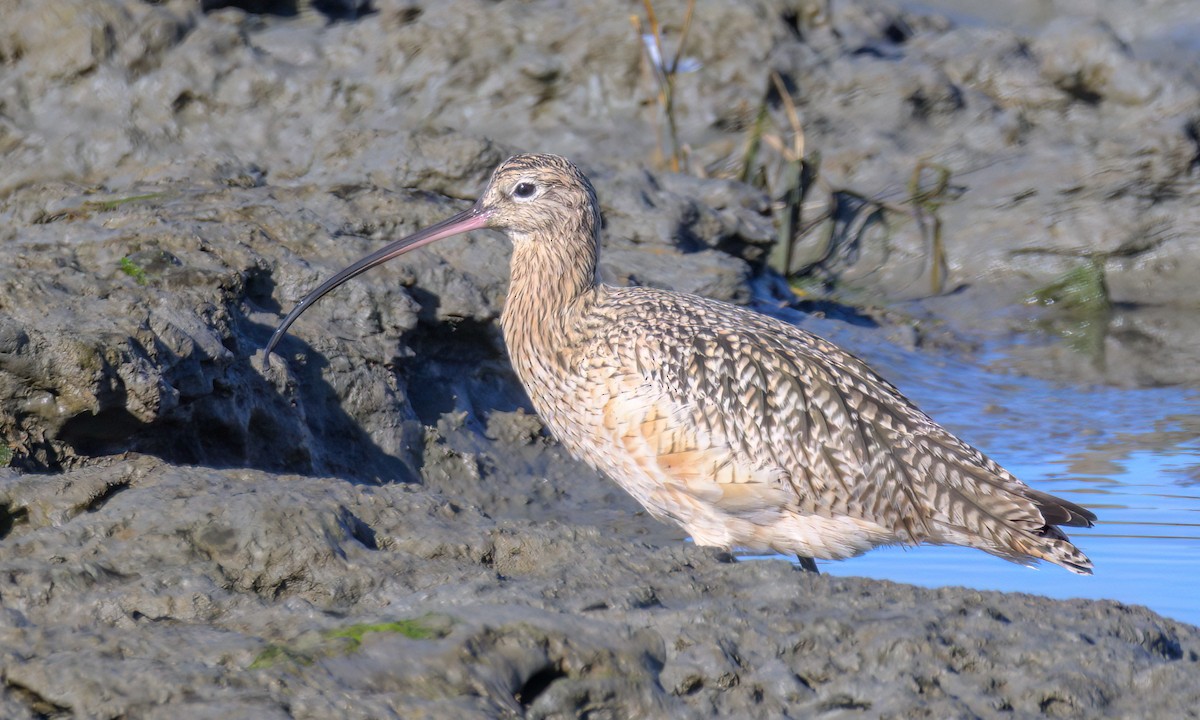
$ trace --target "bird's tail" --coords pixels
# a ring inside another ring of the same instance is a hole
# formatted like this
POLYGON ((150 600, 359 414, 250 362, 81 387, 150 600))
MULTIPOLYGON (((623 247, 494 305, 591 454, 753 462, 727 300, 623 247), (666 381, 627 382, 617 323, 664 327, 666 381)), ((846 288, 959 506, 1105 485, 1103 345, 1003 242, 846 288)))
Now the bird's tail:
POLYGON ((1084 508, 1061 498, 1030 488, 1025 488, 1024 495, 1035 504, 1045 520, 1046 524, 1038 533, 1040 541, 1038 547, 1042 552, 1036 556, 1079 574, 1091 575, 1093 568, 1090 559, 1071 543, 1066 535, 1058 526, 1081 527, 1092 527, 1097 519, 1096 515, 1084 508))
POLYGON ((1057 533, 1057 537, 1044 537, 1034 544, 1029 555, 1058 565, 1072 572, 1083 575, 1090 575, 1094 572, 1091 560, 1075 546, 1056 528, 1049 526, 1057 533))
MULTIPOLYGON (((1036 534, 1011 526, 1000 526, 985 534, 973 534, 963 542, 956 539, 940 540, 944 542, 968 545, 1013 562, 1031 567, 1037 560, 1044 560, 1081 575, 1092 575, 1093 565, 1090 559, 1083 553, 1055 526, 1046 526, 1041 533, 1036 534)), ((958 533, 942 528, 943 538, 954 538, 958 533)))
POLYGON ((1090 575, 1093 571, 1093 563, 1069 539, 1059 526, 1078 527, 1091 527, 1097 519, 1093 513, 1073 503, 1027 487, 1022 487, 1006 498, 990 497, 985 510, 984 503, 976 501, 967 523, 960 517, 956 523, 945 515, 933 519, 935 542, 967 545, 1019 564, 1032 565, 1038 560, 1050 562, 1077 574, 1090 575))

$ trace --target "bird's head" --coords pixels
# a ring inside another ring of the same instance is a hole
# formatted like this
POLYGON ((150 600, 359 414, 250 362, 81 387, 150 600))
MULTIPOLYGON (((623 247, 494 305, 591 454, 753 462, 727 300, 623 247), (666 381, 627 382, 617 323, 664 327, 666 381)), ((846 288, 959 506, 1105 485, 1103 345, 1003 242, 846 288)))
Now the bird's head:
POLYGON ((595 192, 588 178, 571 162, 557 155, 525 154, 512 157, 497 168, 477 205, 487 217, 487 227, 505 230, 516 244, 537 238, 544 242, 579 234, 582 230, 592 239, 599 226, 599 207, 595 192))
POLYGON ((450 218, 389 244, 340 271, 313 290, 298 303, 279 325, 265 349, 268 356, 297 318, 323 296, 351 278, 402 254, 444 238, 483 228, 503 230, 512 238, 518 250, 538 242, 551 243, 577 238, 594 245, 599 226, 599 206, 591 182, 571 163, 560 156, 540 154, 522 154, 508 159, 495 170, 483 194, 472 207, 450 218))

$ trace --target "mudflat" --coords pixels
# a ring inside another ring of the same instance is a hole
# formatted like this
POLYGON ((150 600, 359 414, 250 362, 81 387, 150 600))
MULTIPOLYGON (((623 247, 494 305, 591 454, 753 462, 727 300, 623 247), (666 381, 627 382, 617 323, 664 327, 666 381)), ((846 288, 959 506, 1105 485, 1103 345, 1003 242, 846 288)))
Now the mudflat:
MULTIPOLYGON (((843 715, 870 717, 1189 717, 1199 702, 1200 630, 1134 606, 804 575, 784 561, 735 562, 646 517, 615 485, 568 457, 533 416, 507 362, 496 322, 507 288, 507 243, 484 233, 431 246, 349 283, 305 314, 268 368, 259 352, 282 315, 315 284, 369 249, 466 207, 499 161, 520 149, 561 153, 578 162, 596 182, 606 219, 604 269, 612 281, 680 289, 741 303, 797 303, 781 276, 762 270, 774 243, 784 158, 765 140, 748 183, 739 182, 759 114, 785 147, 795 139, 773 71, 802 114, 806 151, 820 151, 819 177, 799 214, 814 224, 795 244, 792 269, 835 293, 804 295, 800 307, 854 320, 886 341, 952 354, 1038 321, 1047 331, 1086 319, 1088 353, 1061 342, 1033 343, 1010 359, 1011 371, 1125 385, 1194 384, 1200 379, 1200 194, 1200 76, 1175 53, 1147 51, 1175 4, 1110 3, 1103 18, 1062 17, 1015 30, 863 3, 708 2, 697 7, 673 104, 686 172, 671 173, 654 79, 628 17, 641 6, 585 3, 280 3, 4 1, 0 38, 0 426, 7 469, 0 470, 0 715, 7 717, 761 717, 843 715)), ((668 51, 677 43, 684 6, 658 6, 668 51)))

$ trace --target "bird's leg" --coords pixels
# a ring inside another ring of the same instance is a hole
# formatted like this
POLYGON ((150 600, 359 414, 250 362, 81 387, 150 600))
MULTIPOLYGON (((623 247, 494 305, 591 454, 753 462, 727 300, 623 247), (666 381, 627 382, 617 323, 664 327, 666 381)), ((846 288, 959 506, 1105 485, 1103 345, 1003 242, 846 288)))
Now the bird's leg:
POLYGON ((808 573, 819 575, 820 573, 813 558, 797 555, 797 559, 801 570, 808 573))

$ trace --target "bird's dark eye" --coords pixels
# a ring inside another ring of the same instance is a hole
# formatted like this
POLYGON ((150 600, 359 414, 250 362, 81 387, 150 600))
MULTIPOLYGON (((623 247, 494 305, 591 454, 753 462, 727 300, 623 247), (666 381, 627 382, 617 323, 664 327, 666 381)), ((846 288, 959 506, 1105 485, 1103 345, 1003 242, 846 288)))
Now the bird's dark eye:
POLYGON ((527 199, 533 197, 537 189, 533 183, 525 182, 517 184, 512 193, 515 197, 527 199))

